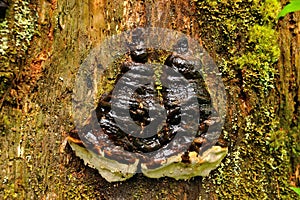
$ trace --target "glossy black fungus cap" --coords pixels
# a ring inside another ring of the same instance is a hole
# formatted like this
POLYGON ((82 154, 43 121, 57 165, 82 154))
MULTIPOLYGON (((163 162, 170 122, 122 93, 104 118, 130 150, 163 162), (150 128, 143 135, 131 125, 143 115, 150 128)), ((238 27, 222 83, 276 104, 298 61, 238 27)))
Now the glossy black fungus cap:
POLYGON ((0 19, 4 19, 6 14, 6 11, 8 7, 8 3, 4 1, 2 1, 0 0, 0 19))

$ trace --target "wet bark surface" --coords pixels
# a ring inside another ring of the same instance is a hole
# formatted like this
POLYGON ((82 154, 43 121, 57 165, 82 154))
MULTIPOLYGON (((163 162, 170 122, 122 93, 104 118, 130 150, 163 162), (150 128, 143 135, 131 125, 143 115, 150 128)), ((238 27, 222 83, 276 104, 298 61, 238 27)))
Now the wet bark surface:
MULTIPOLYGON (((216 179, 204 180, 200 176, 187 181, 176 181, 170 178, 150 179, 139 173, 127 181, 118 183, 108 183, 95 170, 84 165, 83 161, 74 154, 69 146, 63 147, 65 137, 70 134, 75 127, 73 122, 72 109, 72 94, 77 70, 92 48, 97 46, 107 37, 138 26, 150 26, 174 29, 182 32, 198 40, 200 44, 209 47, 208 52, 217 60, 222 60, 218 55, 226 56, 228 50, 213 37, 217 29, 211 28, 209 33, 205 34, 202 28, 215 19, 210 17, 209 5, 203 8, 203 13, 198 13, 195 1, 172 0, 168 1, 126 1, 117 0, 113 1, 99 0, 80 1, 74 0, 40 0, 31 2, 29 7, 36 11, 37 15, 38 32, 31 43, 31 48, 21 57, 11 56, 8 61, 16 76, 11 79, 11 85, 1 99, 1 112, 0 173, 0 198, 5 199, 217 199, 220 194, 229 197, 243 198, 242 193, 249 198, 259 198, 261 194, 253 193, 245 183, 253 181, 253 188, 259 187, 259 191, 270 198, 279 199, 281 194, 286 194, 288 190, 277 178, 272 176, 275 172, 272 165, 257 165, 259 159, 269 160, 270 157, 256 157, 256 151, 246 154, 253 149, 266 148, 262 145, 253 143, 249 138, 250 146, 240 147, 244 161, 239 158, 240 151, 238 146, 244 136, 242 131, 234 132, 234 127, 241 126, 246 123, 245 119, 247 115, 253 113, 256 101, 255 90, 252 96, 242 94, 242 83, 246 76, 244 70, 234 70, 238 75, 232 78, 223 77, 227 80, 229 101, 225 129, 229 132, 230 150, 230 157, 238 158, 232 162, 234 173, 224 174, 227 180, 235 180, 236 176, 240 182, 226 182, 219 185, 219 176, 210 176, 216 179), (239 174, 243 174, 239 168, 255 165, 255 170, 251 171, 252 177, 248 177, 246 172, 240 181, 239 174), (267 185, 256 185, 260 177, 270 175, 267 185), (216 184, 221 189, 218 194, 215 189, 216 184), (226 188, 235 188, 230 191, 226 188)), ((279 27, 281 31, 280 41, 282 54, 278 67, 278 92, 280 100, 279 114, 283 120, 282 124, 287 124, 288 129, 299 124, 299 87, 300 76, 299 68, 300 64, 299 51, 299 12, 280 22, 279 27)), ((237 45, 242 51, 245 39, 236 33, 237 45)), ((299 171, 294 163, 294 183, 299 185, 299 171)), ((5 16, 12 21, 14 11, 8 7, 9 12, 5 16)), ((222 16, 224 11, 214 10, 222 16)), ((212 174, 217 174, 223 171, 218 169, 212 174)), ((274 95, 272 100, 266 99, 265 102, 274 101, 274 95)), ((291 161, 297 164, 297 157, 291 161)), ((16 1, 8 1, 11 6, 16 1)), ((222 30, 227 33, 225 25, 222 30)))

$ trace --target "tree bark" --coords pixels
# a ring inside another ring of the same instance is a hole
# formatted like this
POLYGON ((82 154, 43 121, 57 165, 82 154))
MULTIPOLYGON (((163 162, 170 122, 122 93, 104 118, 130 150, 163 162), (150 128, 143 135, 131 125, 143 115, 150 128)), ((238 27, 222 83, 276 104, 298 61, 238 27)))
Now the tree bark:
MULTIPOLYGON (((280 21, 278 25, 279 29, 280 36, 279 42, 281 49, 281 55, 278 64, 278 77, 277 86, 279 95, 278 110, 278 114, 281 120, 280 123, 282 127, 294 142, 294 147, 291 148, 291 162, 293 171, 293 175, 291 177, 293 186, 300 185, 300 159, 299 154, 295 153, 295 149, 299 152, 300 131, 299 127, 300 115, 300 12, 294 12, 296 13, 289 14, 280 21)), ((282 0, 282 5, 286 5, 287 1, 282 0)))
MULTIPOLYGON (((263 60, 269 68, 260 70, 262 65, 239 59, 256 55, 256 46, 262 45, 259 39, 254 39, 252 34, 259 23, 274 31, 274 13, 263 19, 270 11, 263 9, 264 1, 240 1, 234 2, 173 0, 169 1, 90 0, 86 1, 72 0, 45 0, 33 1, 24 7, 32 11, 33 21, 37 12, 36 33, 28 49, 21 49, 16 45, 17 37, 15 18, 19 14, 25 16, 24 12, 14 11, 13 6, 18 0, 11 0, 6 17, 11 31, 9 43, 12 47, 4 50, 9 53, 2 57, 8 66, 2 71, 8 71, 14 75, 4 78, 10 83, 0 88, 4 91, 1 102, 0 181, 0 199, 7 199, 228 199, 296 198, 289 187, 291 175, 294 186, 299 186, 299 156, 297 141, 299 144, 300 84, 300 13, 293 14, 279 22, 279 41, 281 53, 277 67, 278 72, 276 80, 270 81, 277 90, 267 86, 261 90, 264 74, 272 74, 275 67, 274 61, 265 61, 258 56, 254 59, 263 60), (168 28, 183 32, 199 41, 207 50, 220 67, 228 94, 228 108, 225 126, 221 137, 228 143, 229 153, 219 168, 206 178, 196 177, 188 181, 176 181, 170 178, 150 179, 138 174, 127 181, 118 183, 107 183, 95 170, 84 165, 82 160, 76 157, 68 145, 61 153, 61 146, 68 133, 75 128, 72 119, 72 92, 78 68, 90 51, 108 37, 139 26, 168 28)), ((28 42, 22 39, 21 44, 28 42)))

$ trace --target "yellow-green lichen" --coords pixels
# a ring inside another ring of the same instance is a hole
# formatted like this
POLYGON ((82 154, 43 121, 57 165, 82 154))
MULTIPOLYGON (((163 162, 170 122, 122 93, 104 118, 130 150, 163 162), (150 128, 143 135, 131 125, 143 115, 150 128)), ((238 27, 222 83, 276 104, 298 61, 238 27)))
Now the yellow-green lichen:
POLYGON ((1 43, 0 48, 0 53, 2 56, 6 54, 6 50, 8 49, 8 39, 7 34, 9 33, 7 21, 5 19, 4 21, 0 23, 0 45, 1 43))
POLYGON ((199 18, 200 32, 206 48, 209 52, 213 53, 223 75, 223 79, 230 95, 229 108, 233 111, 225 126, 224 137, 231 145, 228 156, 221 164, 216 173, 204 179, 204 186, 207 192, 217 192, 220 199, 291 199, 295 198, 289 188, 290 160, 291 155, 288 149, 297 149, 294 144, 295 138, 291 143, 291 137, 285 132, 280 131, 280 126, 274 106, 274 93, 276 70, 275 66, 279 58, 280 52, 277 40, 278 36, 276 30, 276 17, 280 9, 280 2, 276 0, 221 1, 215 0, 196 1, 199 18), (238 138, 232 142, 231 137, 238 138))
POLYGON ((29 2, 30 1, 12 1, 7 12, 6 18, 0 23, 0 66, 1 64, 0 79, 1 83, 0 88, 0 97, 2 97, 8 88, 12 81, 13 77, 17 77, 21 66, 21 65, 17 63, 24 59, 27 51, 30 45, 30 42, 35 34, 37 33, 37 13, 29 2))
POLYGON ((0 33, 1 37, 0 42, 0 52, 1 56, 8 56, 17 54, 17 57, 23 57, 30 44, 30 42, 33 37, 37 32, 37 12, 30 6, 29 1, 14 1, 9 8, 8 12, 7 17, 4 21, 0 23, 0 33), (7 48, 9 47, 15 47, 13 48, 7 48))
POLYGON ((27 1, 17 1, 13 4, 14 16, 14 26, 12 30, 12 34, 13 34, 17 37, 15 37, 13 42, 14 42, 17 49, 15 49, 21 51, 25 52, 28 48, 30 44, 30 42, 32 38, 35 34, 36 33, 36 29, 37 23, 36 25, 37 17, 37 13, 34 12, 29 6, 29 2, 27 1))

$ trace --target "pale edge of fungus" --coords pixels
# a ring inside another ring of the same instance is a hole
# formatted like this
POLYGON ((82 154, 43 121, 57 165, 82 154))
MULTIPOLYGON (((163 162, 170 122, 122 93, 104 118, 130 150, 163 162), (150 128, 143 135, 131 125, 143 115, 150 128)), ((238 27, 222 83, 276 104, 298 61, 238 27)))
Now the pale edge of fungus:
MULTIPOLYGON (((167 159, 163 162, 161 166, 153 169, 148 169, 146 164, 141 163, 141 169, 144 175, 151 178, 158 178, 167 176, 173 178, 177 180, 182 179, 186 180, 196 176, 208 176, 210 172, 216 168, 221 162, 223 158, 227 155, 228 149, 227 147, 213 146, 207 150, 200 156, 195 152, 190 152, 189 155, 191 163, 183 163, 181 159, 181 155, 173 156, 167 159)), ((82 147, 75 143, 68 141, 73 151, 75 151, 76 155, 82 159, 86 165, 98 170, 101 176, 109 182, 123 181, 132 177, 137 171, 139 162, 138 158, 133 164, 125 164, 112 160, 88 150, 86 148, 82 147)))
POLYGON ((92 168, 97 169, 100 174, 104 178, 109 182, 112 182, 123 181, 131 177, 136 173, 138 164, 139 164, 139 160, 136 160, 135 163, 131 164, 132 165, 124 164, 120 163, 114 160, 112 160, 88 150, 86 148, 82 147, 77 144, 70 141, 68 141, 73 151, 75 151, 76 156, 81 157, 79 158, 83 159, 84 163, 92 168))

